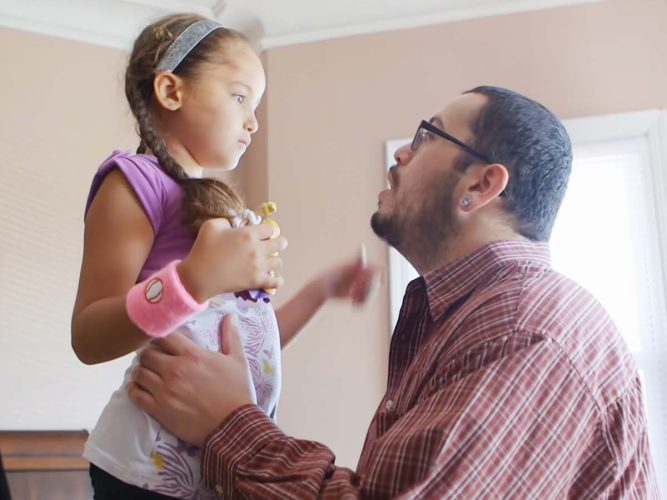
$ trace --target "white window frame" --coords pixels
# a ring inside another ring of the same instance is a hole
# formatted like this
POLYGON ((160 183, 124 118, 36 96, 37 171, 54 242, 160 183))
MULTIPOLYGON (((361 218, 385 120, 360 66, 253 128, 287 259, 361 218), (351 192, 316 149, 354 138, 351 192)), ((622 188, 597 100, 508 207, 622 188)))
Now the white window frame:
MULTIPOLYGON (((663 303, 662 310, 655 311, 659 324, 667 325, 667 311, 664 306, 667 295, 667 113, 663 110, 640 111, 575 119, 563 121, 575 147, 593 143, 641 139, 647 144, 648 150, 647 167, 644 173, 649 188, 645 194, 647 205, 653 208, 656 225, 656 239, 659 245, 657 262, 651 263, 660 268, 662 287, 652 289, 654 303, 663 303)), ((663 492, 667 492, 667 450, 664 445, 667 431, 664 427, 666 400, 654 397, 660 391, 665 378, 664 364, 667 360, 667 331, 663 331, 661 336, 652 341, 653 350, 633 354, 638 366, 647 375, 644 381, 644 389, 647 400, 649 423, 649 434, 652 456, 659 487, 663 492)))
MULTIPOLYGON (((595 142, 642 138, 647 139, 649 150, 649 175, 653 188, 651 195, 655 210, 655 215, 658 223, 657 232, 661 255, 663 264, 667 262, 667 112, 663 110, 648 110, 642 111, 596 116, 567 120, 563 121, 574 146, 595 142)), ((663 283, 667 284, 667 265, 662 266, 663 283)))

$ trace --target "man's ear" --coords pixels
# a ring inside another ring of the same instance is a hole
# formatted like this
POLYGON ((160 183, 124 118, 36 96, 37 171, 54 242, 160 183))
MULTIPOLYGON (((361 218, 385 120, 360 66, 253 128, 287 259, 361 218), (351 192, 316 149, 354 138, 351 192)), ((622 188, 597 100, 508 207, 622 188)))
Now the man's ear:
POLYGON ((153 83, 154 96, 159 106, 168 111, 174 111, 179 109, 182 105, 184 83, 183 79, 169 71, 164 71, 155 76, 153 83))
POLYGON ((496 198, 505 190, 509 179, 509 174, 507 169, 504 165, 497 163, 493 163, 474 168, 469 168, 465 175, 466 181, 464 185, 465 189, 461 196, 461 206, 463 209, 472 210, 483 207, 496 198))

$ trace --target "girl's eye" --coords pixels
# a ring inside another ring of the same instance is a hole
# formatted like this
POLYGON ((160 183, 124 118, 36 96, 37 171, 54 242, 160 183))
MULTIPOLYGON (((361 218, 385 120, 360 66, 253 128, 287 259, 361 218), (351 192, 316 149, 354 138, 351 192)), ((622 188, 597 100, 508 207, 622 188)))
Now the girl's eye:
POLYGON ((423 129, 421 131, 421 140, 422 142, 431 140, 433 136, 431 132, 427 130, 423 129))
POLYGON ((240 104, 241 104, 245 101, 246 97, 242 95, 238 94, 234 94, 234 99, 240 104))

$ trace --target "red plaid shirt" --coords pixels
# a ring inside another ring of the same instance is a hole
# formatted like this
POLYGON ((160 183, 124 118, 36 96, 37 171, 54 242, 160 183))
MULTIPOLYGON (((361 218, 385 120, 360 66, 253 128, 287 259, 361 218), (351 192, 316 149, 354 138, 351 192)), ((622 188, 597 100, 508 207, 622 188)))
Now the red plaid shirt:
POLYGON ((244 406, 229 416, 206 443, 203 459, 203 478, 223 496, 249 498, 464 498, 659 498, 650 456, 643 400, 638 374, 627 347, 606 312, 586 291, 550 268, 548 247, 544 244, 497 241, 409 284, 391 344, 387 391, 371 424, 356 472, 334 465, 334 454, 322 444, 288 437, 255 406, 244 406))

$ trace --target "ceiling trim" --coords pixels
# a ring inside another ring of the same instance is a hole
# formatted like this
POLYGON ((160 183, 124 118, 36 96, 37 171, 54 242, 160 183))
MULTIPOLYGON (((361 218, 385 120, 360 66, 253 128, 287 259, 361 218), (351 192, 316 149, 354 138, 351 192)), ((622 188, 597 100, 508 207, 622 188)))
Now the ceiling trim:
POLYGON ((98 31, 88 31, 81 28, 74 29, 69 26, 58 25, 51 22, 34 19, 29 19, 0 14, 0 25, 18 30, 32 32, 44 35, 50 36, 107 47, 122 49, 129 49, 130 43, 124 35, 120 33, 102 33, 98 31))
POLYGON ((151 20, 167 13, 188 10, 219 19, 224 24, 235 27, 250 36, 261 49, 266 49, 358 35, 413 28, 469 19, 505 15, 532 10, 539 10, 577 4, 599 2, 608 0, 508 0, 501 4, 455 9, 443 13, 417 16, 283 35, 264 34, 261 19, 244 9, 245 0, 118 0, 95 3, 95 10, 86 15, 92 9, 89 0, 70 0, 66 2, 55 2, 51 0, 32 0, 28 2, 7 2, 0 10, 0 25, 22 30, 99 45, 127 50, 142 27, 151 20), (82 17, 83 21, 71 21, 82 17), (76 12, 76 16, 68 14, 76 12))
POLYGON ((262 39, 260 46, 264 49, 314 42, 337 38, 390 31, 416 28, 445 23, 479 18, 499 16, 537 10, 541 10, 579 4, 603 2, 608 0, 516 0, 507 2, 501 5, 487 5, 469 8, 454 9, 443 13, 411 17, 343 27, 281 36, 267 36, 262 39))
POLYGON ((168 10, 175 12, 196 12, 211 17, 216 17, 220 15, 227 6, 227 0, 121 0, 123 1, 146 6, 153 7, 157 9, 168 10))

